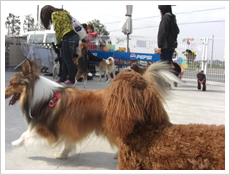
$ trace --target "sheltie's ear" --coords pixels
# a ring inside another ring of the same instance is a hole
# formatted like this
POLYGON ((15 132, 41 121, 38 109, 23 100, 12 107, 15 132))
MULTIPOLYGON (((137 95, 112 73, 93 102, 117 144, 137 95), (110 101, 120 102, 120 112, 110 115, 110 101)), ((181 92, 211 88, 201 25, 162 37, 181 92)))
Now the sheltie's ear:
POLYGON ((32 61, 28 59, 26 59, 23 64, 22 67, 22 71, 23 75, 27 77, 30 76, 38 76, 39 74, 36 62, 34 61, 32 61))
POLYGON ((32 68, 31 63, 29 59, 26 59, 23 64, 22 67, 22 73, 25 75, 23 76, 27 76, 32 73, 32 68))

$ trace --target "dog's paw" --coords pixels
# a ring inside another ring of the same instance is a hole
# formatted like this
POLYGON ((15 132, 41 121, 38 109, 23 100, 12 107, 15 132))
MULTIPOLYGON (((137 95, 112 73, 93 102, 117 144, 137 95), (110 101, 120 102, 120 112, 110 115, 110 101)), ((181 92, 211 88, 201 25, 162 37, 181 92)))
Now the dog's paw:
POLYGON ((111 81, 111 80, 110 78, 107 82, 106 80, 106 83, 110 83, 111 81))
POLYGON ((116 152, 113 157, 114 159, 118 159, 118 152, 116 152))
POLYGON ((54 155, 55 158, 58 159, 66 159, 67 157, 67 155, 62 153, 63 152, 56 152, 54 155))
POLYGON ((23 141, 24 140, 18 139, 16 140, 11 143, 13 145, 11 146, 18 147, 19 147, 23 145, 23 141))
POLYGON ((71 87, 75 87, 74 88, 77 86, 77 82, 75 82, 75 84, 71 87))

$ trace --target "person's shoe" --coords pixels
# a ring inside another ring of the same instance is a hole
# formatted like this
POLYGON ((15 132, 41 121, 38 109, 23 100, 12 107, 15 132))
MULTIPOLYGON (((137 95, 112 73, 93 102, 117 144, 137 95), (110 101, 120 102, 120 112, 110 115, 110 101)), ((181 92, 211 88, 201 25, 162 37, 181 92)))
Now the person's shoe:
POLYGON ((70 82, 72 81, 66 80, 64 83, 64 84, 69 85, 73 85, 75 83, 70 82))
POLYGON ((57 83, 63 83, 59 80, 56 80, 58 81, 54 81, 57 83))

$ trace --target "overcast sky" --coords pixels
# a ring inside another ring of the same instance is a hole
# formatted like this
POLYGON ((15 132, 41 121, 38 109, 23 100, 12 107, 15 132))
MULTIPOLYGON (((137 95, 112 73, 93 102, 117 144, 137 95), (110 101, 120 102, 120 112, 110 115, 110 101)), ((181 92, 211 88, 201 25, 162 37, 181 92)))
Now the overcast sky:
POLYGON ((21 17, 22 24, 25 16, 30 14, 37 20, 37 5, 39 5, 39 10, 45 5, 52 5, 58 8, 62 7, 67 10, 82 23, 85 23, 94 19, 98 19, 101 23, 105 25, 107 30, 110 32, 110 35, 124 35, 119 27, 121 22, 125 17, 126 9, 126 5, 133 5, 133 11, 132 15, 133 23, 133 31, 132 35, 143 36, 156 37, 157 35, 160 19, 160 13, 157 6, 166 4, 177 5, 172 7, 173 13, 176 15, 178 24, 180 29, 180 33, 178 37, 182 38, 187 37, 202 38, 215 36, 215 38, 225 38, 225 28, 229 23, 229 5, 227 5, 228 1, 188 1, 184 2, 178 1, 127 1, 14 1, 16 2, 8 1, 1 1, 1 15, 3 26, 7 16, 11 13, 21 17))

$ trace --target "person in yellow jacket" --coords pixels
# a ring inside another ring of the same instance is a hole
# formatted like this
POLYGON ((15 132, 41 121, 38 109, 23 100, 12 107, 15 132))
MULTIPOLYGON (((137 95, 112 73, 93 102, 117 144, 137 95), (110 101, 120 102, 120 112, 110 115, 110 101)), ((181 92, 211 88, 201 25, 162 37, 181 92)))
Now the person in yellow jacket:
POLYGON ((74 31, 72 27, 72 23, 70 18, 69 13, 67 10, 61 9, 56 8, 50 5, 45 5, 41 10, 40 16, 41 22, 41 23, 45 28, 46 29, 50 29, 50 27, 51 23, 54 27, 54 29, 56 36, 56 44, 61 51, 62 54, 61 59, 62 62, 61 67, 61 76, 59 80, 56 82, 60 83, 69 84, 74 84, 75 82, 76 69, 72 59, 73 59, 75 54, 76 54, 76 50, 79 44, 79 37, 74 31), (68 81, 67 79, 68 76, 68 81))

